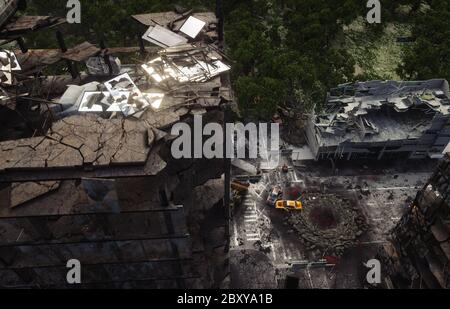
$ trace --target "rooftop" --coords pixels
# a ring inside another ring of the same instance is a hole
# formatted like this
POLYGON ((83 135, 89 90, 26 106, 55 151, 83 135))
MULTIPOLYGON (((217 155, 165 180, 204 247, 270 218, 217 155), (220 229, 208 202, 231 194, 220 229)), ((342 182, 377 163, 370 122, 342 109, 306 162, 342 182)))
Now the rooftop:
MULTIPOLYGON (((101 49, 90 43, 85 42, 62 53, 54 50, 42 51, 28 51, 26 55, 16 51, 4 50, 5 58, 10 63, 18 63, 17 71, 5 61, 4 73, 8 73, 8 83, 1 86, 13 89, 21 87, 24 82, 23 77, 29 72, 27 62, 34 55, 51 55, 55 58, 38 66, 52 65, 61 59, 85 63, 87 70, 82 74, 89 75, 89 82, 69 78, 62 95, 49 99, 30 94, 23 95, 42 105, 42 110, 49 110, 52 125, 42 135, 38 134, 29 138, 8 140, 0 143, 0 181, 61 180, 79 177, 98 177, 102 178, 146 176, 158 174, 167 165, 158 154, 158 144, 171 141, 166 131, 174 124, 193 115, 204 114, 232 100, 228 80, 223 74, 230 70, 226 57, 221 51, 215 36, 209 34, 217 31, 217 21, 212 13, 195 13, 188 11, 181 15, 175 12, 139 15, 134 18, 149 28, 142 38, 156 48, 149 51, 146 47, 146 54, 140 64, 122 65, 119 59, 111 54, 111 49, 101 49), (150 24, 145 20, 158 21, 158 25, 150 24), (154 32, 156 26, 162 29, 154 32)), ((14 110, 15 96, 4 102, 14 110)))
POLYGON ((418 138, 431 127, 433 116, 438 115, 450 115, 450 94, 448 81, 441 79, 436 79, 425 81, 398 82, 394 81, 373 81, 342 85, 332 90, 327 100, 324 111, 314 117, 314 124, 319 142, 327 146, 337 145, 345 141, 358 142, 380 142, 390 140, 401 140, 418 138))

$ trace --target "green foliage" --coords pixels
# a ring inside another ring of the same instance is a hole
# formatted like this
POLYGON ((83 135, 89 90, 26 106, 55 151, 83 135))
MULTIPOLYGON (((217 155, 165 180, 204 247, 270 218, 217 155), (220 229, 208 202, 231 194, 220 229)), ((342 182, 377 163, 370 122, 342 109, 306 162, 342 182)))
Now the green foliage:
POLYGON ((443 78, 450 80, 450 59, 449 55, 450 47, 450 0, 437 0, 430 2, 429 9, 422 10, 414 22, 413 29, 413 36, 417 39, 411 46, 406 47, 403 63, 398 70, 399 74, 404 78, 415 79, 420 79, 443 78))
MULTIPOLYGON (((343 27, 351 24, 356 18, 367 15, 366 0, 224 0, 225 20, 225 36, 227 52, 234 61, 233 65, 232 78, 239 105, 244 115, 266 119, 271 117, 279 106, 292 108, 300 112, 307 111, 324 102, 326 90, 338 84, 355 80, 377 78, 376 70, 364 70, 365 75, 355 76, 355 58, 360 59, 359 55, 347 52, 348 48, 335 43, 343 34, 343 27)), ((382 25, 367 26, 368 39, 383 33, 387 22, 414 22, 413 35, 418 40, 405 50, 403 61, 397 72, 404 78, 421 79, 440 77, 450 79, 450 61, 448 55, 450 48, 450 0, 382 0, 382 25)), ((64 29, 67 45, 72 46, 86 40, 97 43, 103 38, 108 46, 137 46, 136 36, 146 30, 131 19, 130 15, 141 13, 171 10, 176 3, 199 10, 215 10, 215 0, 162 1, 158 0, 82 0, 82 25, 67 25, 64 29)), ((65 16, 67 12, 66 1, 56 0, 29 0, 28 14, 65 16)), ((27 37, 30 48, 42 48, 57 47, 53 30, 27 37)))
POLYGON ((268 77, 257 78, 248 76, 240 76, 235 82, 235 88, 241 108, 245 111, 247 111, 247 115, 253 118, 262 117, 271 117, 275 112, 280 99, 284 98, 286 89, 281 81, 268 77))
MULTIPOLYGON (((79 43, 86 40, 93 42, 99 42, 102 38, 107 42, 108 46, 136 46, 137 42, 136 38, 137 34, 142 32, 141 26, 131 18, 131 15, 143 13, 168 11, 166 10, 172 10, 175 4, 179 4, 185 7, 194 8, 201 10, 209 9, 214 9, 215 0, 207 0, 165 1, 155 0, 80 0, 82 9, 82 24, 67 25, 64 29, 65 39, 69 46, 79 43)), ((65 0, 29 0, 26 14, 49 15, 65 17, 68 11, 65 0)), ((28 39, 33 47, 49 48, 49 46, 56 47, 55 35, 51 32, 30 36, 28 39)))
POLYGON ((342 0, 334 1, 316 0, 288 1, 252 0, 250 1, 232 1, 227 5, 225 34, 229 54, 236 62, 233 71, 233 78, 240 107, 248 115, 266 119, 272 117, 278 106, 293 108, 301 112, 311 110, 315 104, 321 104, 324 100, 326 89, 350 80, 354 72, 354 60, 345 50, 332 48, 332 41, 342 30, 342 25, 350 23, 362 9, 361 2, 354 0, 342 0))

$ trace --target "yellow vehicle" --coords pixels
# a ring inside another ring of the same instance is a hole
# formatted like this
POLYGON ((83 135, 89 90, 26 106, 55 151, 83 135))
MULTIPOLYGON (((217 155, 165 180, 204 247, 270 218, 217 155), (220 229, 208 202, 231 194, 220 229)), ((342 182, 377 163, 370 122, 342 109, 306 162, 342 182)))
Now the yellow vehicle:
POLYGON ((291 201, 279 200, 275 203, 276 209, 287 209, 302 210, 303 208, 302 202, 300 201, 291 201))

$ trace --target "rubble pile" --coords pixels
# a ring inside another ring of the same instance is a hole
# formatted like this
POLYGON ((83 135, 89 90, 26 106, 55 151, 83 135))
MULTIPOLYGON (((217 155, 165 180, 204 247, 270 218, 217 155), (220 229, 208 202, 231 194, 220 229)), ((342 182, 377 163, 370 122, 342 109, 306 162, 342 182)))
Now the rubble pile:
POLYGON ((448 154, 442 162, 423 190, 419 192, 415 200, 409 210, 394 229, 391 235, 391 242, 383 247, 379 254, 385 266, 386 272, 384 284, 390 288, 403 288, 446 289, 450 288, 450 196, 450 155, 448 154))
POLYGON ((231 280, 233 289, 273 289, 277 288, 277 283, 275 271, 268 257, 264 253, 254 250, 237 250, 231 252, 230 256, 231 264, 231 280))
POLYGON ((380 160, 384 158, 401 157, 411 159, 442 158, 442 152, 450 140, 446 129, 450 122, 450 89, 448 81, 441 79, 434 79, 422 81, 383 81, 379 80, 344 84, 330 90, 323 110, 311 115, 306 130, 308 144, 312 151, 315 159, 329 159, 346 160, 369 159, 380 160))
POLYGON ((358 208, 353 206, 350 200, 334 194, 310 193, 305 193, 302 198, 304 206, 302 212, 291 212, 287 220, 288 224, 292 226, 309 250, 313 250, 317 249, 321 251, 325 254, 334 254, 341 257, 345 250, 355 245, 359 237, 362 236, 367 229, 366 221, 360 212, 358 208))
POLYGON ((3 115, 20 115, 19 124, 30 129, 24 133, 15 122, 0 122, 0 287, 68 288, 66 262, 77 258, 83 266, 82 288, 213 288, 223 285, 228 274, 226 249, 228 223, 223 198, 225 165, 223 160, 175 160, 171 154, 171 145, 176 136, 171 135, 172 126, 180 122, 191 123, 195 115, 203 115, 204 124, 211 122, 223 124, 225 111, 232 101, 226 58, 220 50, 218 21, 214 13, 198 13, 188 10, 177 12, 141 14, 132 17, 149 29, 142 39, 153 44, 147 48, 142 40, 138 47, 99 48, 88 42, 66 49, 60 32, 57 37, 61 50, 0 50, 0 120, 11 118, 3 115), (142 62, 123 65, 113 53, 141 52, 142 62), (42 70, 63 61, 71 75, 44 76, 42 70), (29 120, 34 113, 42 117, 32 127, 29 120), (86 67, 82 73, 73 68, 86 67))

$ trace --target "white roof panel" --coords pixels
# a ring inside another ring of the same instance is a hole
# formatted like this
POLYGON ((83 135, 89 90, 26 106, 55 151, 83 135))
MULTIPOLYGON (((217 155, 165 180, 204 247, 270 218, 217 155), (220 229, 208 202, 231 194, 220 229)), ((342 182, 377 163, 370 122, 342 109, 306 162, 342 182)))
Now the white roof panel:
POLYGON ((148 41, 164 48, 178 45, 183 44, 189 42, 186 38, 158 25, 154 27, 150 27, 142 38, 148 41))
POLYGON ((203 28, 205 27, 206 23, 203 21, 197 18, 190 16, 180 29, 180 31, 191 37, 195 39, 203 28))

